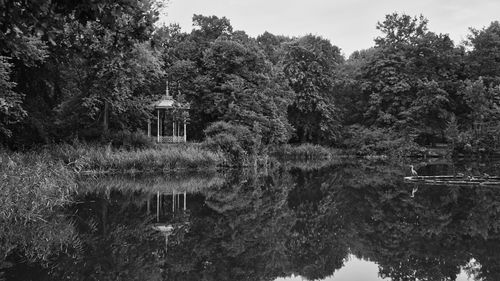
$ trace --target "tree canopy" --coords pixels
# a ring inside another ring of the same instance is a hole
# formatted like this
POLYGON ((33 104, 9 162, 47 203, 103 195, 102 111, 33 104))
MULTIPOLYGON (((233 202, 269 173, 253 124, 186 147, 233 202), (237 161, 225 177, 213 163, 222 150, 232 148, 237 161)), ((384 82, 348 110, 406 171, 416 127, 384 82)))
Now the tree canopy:
POLYGON ((450 120, 455 120, 459 129, 464 132, 479 122, 496 121, 499 78, 498 69, 499 22, 480 29, 471 29, 466 45, 455 45, 448 35, 430 32, 426 17, 394 13, 388 15, 375 26, 382 34, 375 39, 373 48, 354 52, 348 59, 344 58, 339 47, 328 40, 312 34, 294 38, 266 32, 255 39, 233 27, 227 17, 193 15, 193 30, 185 33, 178 25, 160 26, 155 24, 164 3, 152 0, 132 1, 82 1, 76 2, 39 0, 34 2, 18 1, 5 1, 0 4, 2 15, 0 22, 0 132, 2 144, 17 148, 78 138, 99 139, 111 132, 144 130, 148 118, 152 117, 151 103, 160 97, 167 80, 174 96, 191 104, 188 134, 193 140, 203 140, 203 131, 213 123, 221 121, 248 128, 265 145, 308 142, 342 146, 352 126, 388 130, 397 135, 435 135, 445 139, 450 120), (488 118, 481 112, 488 107, 488 118))

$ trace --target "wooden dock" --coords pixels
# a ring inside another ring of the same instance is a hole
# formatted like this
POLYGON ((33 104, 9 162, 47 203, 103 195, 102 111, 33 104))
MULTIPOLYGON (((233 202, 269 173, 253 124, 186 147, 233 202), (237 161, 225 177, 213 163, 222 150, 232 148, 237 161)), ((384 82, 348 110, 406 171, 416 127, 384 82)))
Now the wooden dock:
POLYGON ((404 180, 405 182, 432 185, 442 185, 465 186, 496 186, 500 187, 500 177, 494 176, 463 176, 445 175, 440 176, 413 176, 405 177, 404 180))

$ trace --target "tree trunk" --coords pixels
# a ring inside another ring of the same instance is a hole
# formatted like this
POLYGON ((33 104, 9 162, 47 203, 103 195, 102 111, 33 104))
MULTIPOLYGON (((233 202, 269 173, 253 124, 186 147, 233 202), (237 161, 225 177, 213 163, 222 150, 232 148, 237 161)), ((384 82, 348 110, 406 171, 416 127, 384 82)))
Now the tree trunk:
POLYGON ((302 131, 301 143, 305 143, 306 142, 308 133, 306 127, 304 127, 303 126, 302 131))
POLYGON ((104 104, 103 121, 103 136, 105 137, 109 135, 109 105, 108 101, 105 101, 104 104))

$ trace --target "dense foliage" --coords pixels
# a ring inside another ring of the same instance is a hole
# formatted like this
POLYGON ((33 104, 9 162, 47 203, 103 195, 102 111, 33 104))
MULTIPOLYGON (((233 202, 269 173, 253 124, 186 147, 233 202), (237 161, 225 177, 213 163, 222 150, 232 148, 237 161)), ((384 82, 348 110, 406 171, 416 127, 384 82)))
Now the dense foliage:
POLYGON ((178 25, 162 26, 155 25, 164 4, 160 0, 120 1, 38 1, 1 1, 0 6, 0 133, 1 143, 12 148, 20 148, 77 138, 109 140, 109 136, 121 131, 145 130, 147 119, 153 116, 151 104, 160 97, 166 81, 170 81, 171 91, 177 99, 191 103, 188 131, 189 139, 201 141, 206 137, 203 131, 219 121, 252 133, 252 140, 262 147, 287 143, 309 143, 362 148, 351 132, 389 132, 379 135, 384 139, 412 141, 425 145, 441 142, 451 143, 459 150, 495 150, 499 135, 495 134, 499 117, 500 67, 497 50, 500 46, 500 25, 497 21, 482 29, 472 29, 465 45, 457 45, 445 34, 438 34, 428 30, 427 19, 396 13, 388 15, 375 26, 381 33, 372 49, 356 51, 346 60, 339 48, 326 39, 311 34, 296 38, 274 35, 267 32, 255 38, 233 28, 226 17, 193 15, 193 31, 183 32, 178 25))

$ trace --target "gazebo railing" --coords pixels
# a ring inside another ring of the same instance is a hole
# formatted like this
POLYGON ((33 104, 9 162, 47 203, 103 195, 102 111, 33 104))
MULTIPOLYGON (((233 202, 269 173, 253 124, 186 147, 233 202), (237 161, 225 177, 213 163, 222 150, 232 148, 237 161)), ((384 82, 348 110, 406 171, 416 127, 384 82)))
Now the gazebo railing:
POLYGON ((169 136, 160 136, 160 142, 163 143, 170 143, 174 142, 173 139, 175 137, 169 136))
POLYGON ((175 136, 172 138, 172 142, 178 143, 182 142, 186 142, 185 141, 183 136, 175 136))
POLYGON ((155 141, 161 143, 180 143, 185 142, 184 137, 182 136, 161 136, 159 137, 155 136, 155 137, 152 136, 151 138, 155 141))

